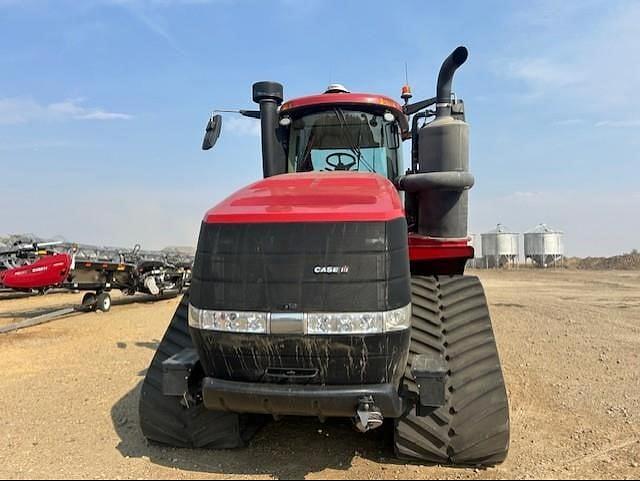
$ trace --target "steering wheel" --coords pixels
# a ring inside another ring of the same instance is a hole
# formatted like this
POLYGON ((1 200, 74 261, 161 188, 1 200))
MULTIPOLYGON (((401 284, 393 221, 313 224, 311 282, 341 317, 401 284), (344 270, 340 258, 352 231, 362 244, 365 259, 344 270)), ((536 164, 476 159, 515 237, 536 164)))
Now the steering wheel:
POLYGON ((346 153, 342 152, 338 152, 330 155, 326 157, 326 164, 334 169, 328 168, 322 170, 329 171, 347 171, 352 169, 357 163, 356 159, 353 155, 346 153), (352 162, 345 164, 342 160, 343 157, 351 158, 352 162), (335 158, 333 157, 337 157, 337 162, 333 163, 328 159, 335 158))

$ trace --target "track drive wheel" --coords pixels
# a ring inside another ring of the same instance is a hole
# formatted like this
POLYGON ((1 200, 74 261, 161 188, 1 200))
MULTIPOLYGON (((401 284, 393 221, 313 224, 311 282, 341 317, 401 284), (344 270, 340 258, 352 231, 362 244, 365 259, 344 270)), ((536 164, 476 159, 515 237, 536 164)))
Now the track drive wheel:
POLYGON ((490 466, 503 462, 507 455, 509 443, 509 406, 500 361, 483 288, 478 278, 469 276, 412 277, 412 330, 410 356, 404 382, 410 390, 417 393, 417 386, 411 376, 410 369, 413 357, 420 354, 439 353, 444 356, 448 365, 446 384, 446 404, 423 417, 417 416, 415 408, 396 421, 395 436, 395 451, 400 458, 439 464, 470 466, 490 466))
POLYGON ((261 425, 258 418, 233 413, 209 411, 198 400, 186 403, 181 397, 162 395, 162 362, 184 349, 194 347, 188 329, 188 314, 189 292, 187 291, 178 307, 170 324, 158 348, 142 385, 139 407, 140 423, 143 434, 148 440, 173 447, 222 449, 242 447, 246 444, 261 425))
POLYGON ((96 304, 97 309, 103 312, 107 312, 111 309, 112 301, 111 297, 109 293, 104 292, 97 295, 96 304))

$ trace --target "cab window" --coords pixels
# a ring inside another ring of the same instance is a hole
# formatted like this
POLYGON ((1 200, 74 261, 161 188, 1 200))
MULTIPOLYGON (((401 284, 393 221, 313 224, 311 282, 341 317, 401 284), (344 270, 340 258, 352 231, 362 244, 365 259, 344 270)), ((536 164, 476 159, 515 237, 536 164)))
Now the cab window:
POLYGON ((398 177, 401 151, 398 125, 395 120, 390 122, 384 119, 383 115, 339 108, 334 108, 299 117, 293 121, 289 141, 289 172, 326 171, 347 171, 374 172, 393 180, 398 177))

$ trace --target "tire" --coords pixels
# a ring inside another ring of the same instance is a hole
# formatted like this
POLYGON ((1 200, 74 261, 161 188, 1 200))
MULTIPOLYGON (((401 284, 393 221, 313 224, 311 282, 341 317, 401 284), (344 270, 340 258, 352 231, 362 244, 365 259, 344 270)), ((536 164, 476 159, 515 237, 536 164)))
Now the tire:
POLYGON ((150 441, 174 447, 222 449, 244 447, 261 424, 249 416, 243 416, 233 413, 207 411, 201 403, 191 403, 186 408, 182 398, 173 396, 165 396, 162 392, 162 362, 186 348, 194 347, 188 329, 188 312, 189 292, 187 291, 178 307, 153 359, 142 385, 139 407, 140 425, 144 436, 150 441))
POLYGON ((96 303, 96 305, 97 309, 103 312, 107 312, 111 309, 112 301, 111 297, 109 293, 102 293, 97 296, 96 303))
POLYGON ((96 294, 92 293, 88 292, 90 293, 85 293, 82 300, 82 306, 89 309, 94 310, 95 310, 96 306, 97 298, 96 294))
POLYGON ((507 456, 509 444, 509 406, 500 361, 483 288, 478 278, 469 276, 412 277, 412 330, 410 354, 404 381, 409 390, 417 394, 417 387, 409 372, 414 355, 436 352, 444 355, 449 368, 446 381, 446 404, 423 417, 418 417, 414 407, 395 423, 395 452, 401 458, 438 464, 468 466, 491 466, 503 462, 507 456))

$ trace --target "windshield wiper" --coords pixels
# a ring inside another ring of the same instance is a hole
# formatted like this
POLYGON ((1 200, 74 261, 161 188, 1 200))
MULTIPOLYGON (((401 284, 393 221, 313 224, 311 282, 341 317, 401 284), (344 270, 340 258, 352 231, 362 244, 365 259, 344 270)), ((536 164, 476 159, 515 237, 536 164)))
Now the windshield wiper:
POLYGON ((336 107, 334 110, 335 113, 341 126, 341 132, 343 136, 346 141, 350 146, 350 150, 357 156, 358 164, 358 171, 360 166, 361 161, 370 172, 375 173, 375 171, 367 162, 363 157, 359 145, 362 132, 359 129, 359 135, 358 142, 354 143, 349 131, 348 130, 347 123, 342 110, 336 107))

